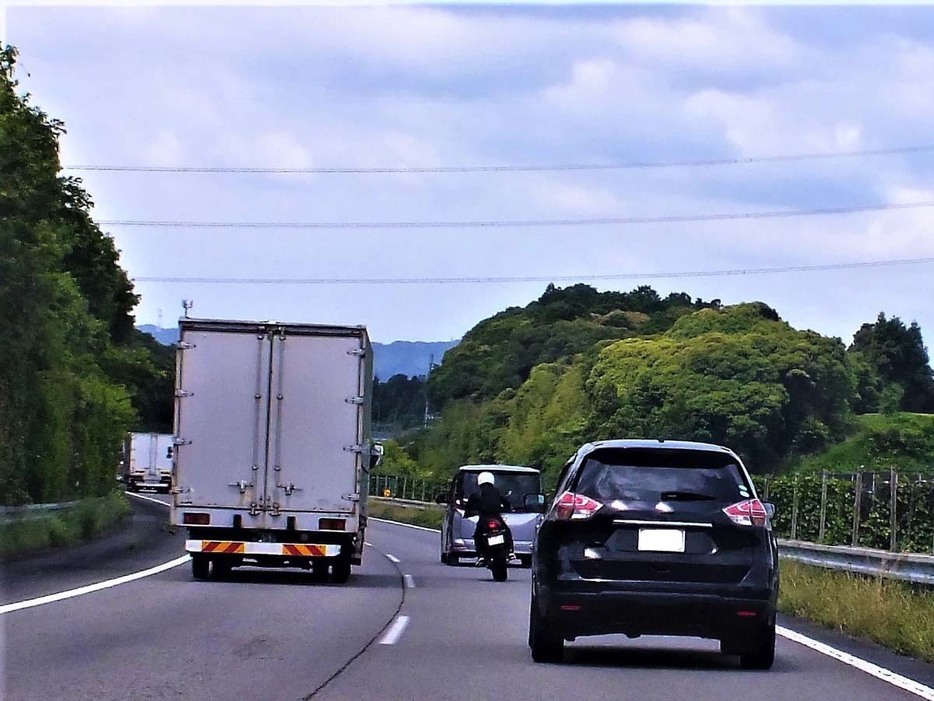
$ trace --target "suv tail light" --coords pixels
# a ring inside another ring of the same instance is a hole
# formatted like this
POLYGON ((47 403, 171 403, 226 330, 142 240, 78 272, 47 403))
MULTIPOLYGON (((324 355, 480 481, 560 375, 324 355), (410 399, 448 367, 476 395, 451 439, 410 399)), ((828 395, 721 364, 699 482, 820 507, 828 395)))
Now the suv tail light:
POLYGON ((759 499, 751 499, 736 503, 723 509, 723 511, 735 524, 745 526, 766 526, 768 523, 767 513, 763 504, 759 499))
POLYGON ((556 502, 554 508, 555 520, 582 520, 591 518, 598 510, 602 508, 603 504, 587 496, 570 492, 564 492, 556 502))

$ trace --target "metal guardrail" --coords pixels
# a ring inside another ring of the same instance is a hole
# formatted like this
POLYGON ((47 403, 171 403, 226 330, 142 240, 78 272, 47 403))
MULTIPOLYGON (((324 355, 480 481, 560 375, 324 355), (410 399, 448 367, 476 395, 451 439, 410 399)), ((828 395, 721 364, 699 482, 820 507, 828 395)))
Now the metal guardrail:
POLYGON ((72 501, 70 502, 38 504, 33 504, 18 506, 0 506, 0 522, 7 522, 17 520, 33 520, 46 517, 51 512, 66 510, 76 507, 79 503, 78 501, 72 501))
POLYGON ((807 542, 779 539, 779 556, 800 562, 826 568, 894 579, 923 585, 934 586, 934 556, 910 553, 896 553, 884 550, 847 546, 831 546, 807 542))
POLYGON ((437 506, 439 508, 441 506, 429 502, 425 502, 414 500, 389 498, 373 496, 369 496, 368 499, 375 502, 386 504, 395 505, 407 508, 412 508, 420 510, 427 510, 437 506))

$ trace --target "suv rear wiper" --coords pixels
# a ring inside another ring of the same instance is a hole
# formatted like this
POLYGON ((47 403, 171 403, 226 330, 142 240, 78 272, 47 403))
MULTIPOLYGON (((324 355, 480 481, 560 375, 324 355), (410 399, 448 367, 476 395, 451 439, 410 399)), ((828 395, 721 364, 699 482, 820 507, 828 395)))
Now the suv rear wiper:
POLYGON ((661 501, 712 501, 716 500, 716 497, 711 495, 685 491, 668 491, 661 494, 661 501))

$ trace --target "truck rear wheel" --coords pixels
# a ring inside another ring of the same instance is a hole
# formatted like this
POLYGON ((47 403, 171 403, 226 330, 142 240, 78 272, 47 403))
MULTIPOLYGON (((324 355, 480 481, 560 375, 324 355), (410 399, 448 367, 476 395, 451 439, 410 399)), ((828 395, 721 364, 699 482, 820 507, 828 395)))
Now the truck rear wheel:
POLYGON ((210 562, 206 556, 199 554, 191 555, 192 576, 198 580, 204 580, 208 578, 210 562))
POLYGON ((349 560, 339 559, 333 565, 331 578, 334 583, 342 584, 348 582, 351 572, 351 564, 349 560))

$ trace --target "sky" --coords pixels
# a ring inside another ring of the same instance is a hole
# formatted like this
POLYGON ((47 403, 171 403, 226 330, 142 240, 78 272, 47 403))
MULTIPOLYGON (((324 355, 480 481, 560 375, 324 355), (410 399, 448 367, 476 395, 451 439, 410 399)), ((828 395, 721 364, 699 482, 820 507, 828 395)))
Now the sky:
MULTIPOLYGON (((623 219, 934 203, 934 148, 880 155, 761 161, 761 157, 835 154, 934 146, 934 7, 473 6, 243 7, 10 7, 2 40, 20 49, 19 79, 35 105, 67 124, 60 151, 63 165, 331 169, 650 164, 668 167, 426 173, 204 173, 64 170, 83 179, 100 221, 372 223, 623 219), (754 161, 701 166, 686 161, 754 161)), ((929 344, 934 336, 934 262, 802 272, 668 277, 658 275, 934 258, 934 207, 802 217, 547 226, 262 229, 105 225, 140 296, 136 321, 173 327, 187 298, 194 317, 365 324, 376 341, 457 339, 486 316, 538 299, 551 279, 561 287, 583 281, 601 290, 630 290, 642 284, 729 304, 757 300, 769 304, 791 325, 850 341, 855 330, 881 313, 919 323, 929 344), (212 284, 179 278, 355 280, 369 283, 212 284), (372 279, 418 279, 483 278, 486 282, 377 284, 372 279), (524 282, 488 279, 532 277, 524 282)))

